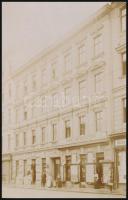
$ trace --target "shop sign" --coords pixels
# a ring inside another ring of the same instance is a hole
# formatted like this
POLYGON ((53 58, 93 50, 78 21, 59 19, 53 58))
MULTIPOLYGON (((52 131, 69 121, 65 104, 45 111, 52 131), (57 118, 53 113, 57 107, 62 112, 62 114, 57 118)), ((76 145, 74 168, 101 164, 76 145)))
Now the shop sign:
POLYGON ((122 139, 120 140, 116 140, 115 142, 115 146, 121 146, 124 145, 122 146, 126 145, 126 139, 122 139))

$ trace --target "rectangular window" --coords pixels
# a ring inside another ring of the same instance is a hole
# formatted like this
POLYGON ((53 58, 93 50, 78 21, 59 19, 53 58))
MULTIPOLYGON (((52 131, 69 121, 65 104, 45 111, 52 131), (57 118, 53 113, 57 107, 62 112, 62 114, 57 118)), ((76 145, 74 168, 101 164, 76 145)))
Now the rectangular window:
POLYGON ((97 133, 99 130, 100 132, 102 128, 103 118, 103 112, 101 111, 97 112, 96 113, 96 129, 97 133))
POLYGON ((45 142, 45 127, 43 127, 42 130, 42 144, 46 143, 45 142))
POLYGON ((24 160, 24 176, 28 175, 27 174, 27 160, 24 160))
POLYGON ((19 145, 19 134, 16 134, 16 147, 20 146, 19 145))
POLYGON ((16 164, 16 176, 20 175, 19 174, 19 161, 17 159, 16 164))
POLYGON ((57 126, 58 125, 54 124, 52 126, 52 133, 53 133, 52 137, 52 141, 55 141, 56 140, 57 130, 57 126))
POLYGON ((102 92, 103 88, 103 73, 99 73, 95 75, 95 92, 99 92, 97 93, 102 92))
POLYGON ((86 59, 85 45, 84 44, 80 46, 79 49, 79 64, 81 64, 85 63, 86 59))
POLYGON ((36 143, 36 139, 35 130, 32 130, 32 144, 35 144, 36 143))
POLYGON ((124 9, 121 9, 121 29, 122 33, 124 31, 126 31, 126 8, 122 8, 124 9))
POLYGON ((79 84, 79 100, 82 101, 85 99, 86 95, 86 82, 85 81, 81 81, 79 84))
POLYGON ((85 135, 85 116, 81 116, 80 118, 79 116, 80 128, 80 135, 85 135))
POLYGON ((66 136, 65 134, 66 138, 70 138, 71 136, 71 127, 70 120, 66 120, 68 121, 65 121, 65 128, 66 136))
POLYGON ((123 122, 126 123, 126 98, 124 98, 122 99, 123 103, 123 122))
POLYGON ((24 111, 24 120, 27 120, 27 111, 24 111))
POLYGON ((66 88, 65 89, 65 104, 70 104, 71 102, 71 89, 72 88, 68 87, 66 88))
POLYGON ((103 46, 102 35, 100 35, 94 38, 94 55, 97 56, 102 53, 103 50, 103 46))
POLYGON ((71 54, 67 54, 67 56, 66 54, 64 58, 65 66, 65 71, 67 72, 71 70, 71 54))
POLYGON ((24 145, 26 145, 27 141, 27 133, 25 132, 23 133, 24 145))
POLYGON ((126 74, 126 52, 122 54, 122 75, 125 76, 126 74))

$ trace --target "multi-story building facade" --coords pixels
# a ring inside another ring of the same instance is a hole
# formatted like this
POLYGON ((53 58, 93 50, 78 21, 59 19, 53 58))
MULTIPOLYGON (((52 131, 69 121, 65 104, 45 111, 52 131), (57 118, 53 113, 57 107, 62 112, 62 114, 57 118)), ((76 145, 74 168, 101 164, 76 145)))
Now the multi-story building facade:
POLYGON ((4 178, 12 183, 28 185, 30 184, 41 185, 42 181, 42 174, 46 174, 46 184, 48 187, 57 185, 56 179, 60 178, 64 186, 68 185, 89 185, 94 184, 96 174, 98 174, 100 181, 104 186, 112 182, 115 189, 126 185, 126 89, 126 3, 116 2, 109 5, 108 4, 101 9, 85 24, 77 31, 59 43, 47 49, 31 60, 24 66, 15 71, 11 71, 4 84, 4 100, 6 103, 6 112, 3 113, 6 115, 6 131, 3 132, 3 138, 6 134, 6 138, 8 148, 3 156, 3 168, 8 167, 10 171, 9 175, 5 171, 4 178))

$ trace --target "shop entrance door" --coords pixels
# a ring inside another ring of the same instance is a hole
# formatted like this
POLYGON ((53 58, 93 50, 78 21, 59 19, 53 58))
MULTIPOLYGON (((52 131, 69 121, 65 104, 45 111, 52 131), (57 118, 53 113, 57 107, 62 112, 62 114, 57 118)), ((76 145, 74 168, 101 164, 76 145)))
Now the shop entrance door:
POLYGON ((56 179, 60 178, 60 164, 61 166, 60 158, 55 158, 53 159, 54 165, 54 180, 58 180, 56 179))
POLYGON ((42 158, 42 173, 41 182, 44 187, 46 183, 46 158, 42 158))
POLYGON ((102 187, 103 183, 103 164, 104 163, 100 162, 104 160, 104 153, 100 152, 102 153, 97 153, 96 156, 96 172, 98 176, 98 181, 99 185, 101 185, 102 187))
POLYGON ((71 156, 66 156, 66 162, 65 169, 66 177, 66 181, 71 181, 71 156))
POLYGON ((86 182, 86 162, 87 160, 86 155, 80 155, 80 182, 86 182))
POLYGON ((31 167, 32 173, 32 184, 35 184, 36 180, 36 160, 34 159, 33 158, 31 167))

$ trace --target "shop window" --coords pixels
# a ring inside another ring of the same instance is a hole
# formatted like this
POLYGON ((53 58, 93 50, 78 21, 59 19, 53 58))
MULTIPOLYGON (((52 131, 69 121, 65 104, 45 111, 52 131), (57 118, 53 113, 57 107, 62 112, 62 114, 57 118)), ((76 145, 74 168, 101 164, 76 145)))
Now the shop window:
POLYGON ((87 160, 86 155, 80 155, 80 182, 85 182, 86 180, 86 162, 87 160))
POLYGON ((28 175, 27 174, 27 160, 24 160, 24 176, 28 175))
POLYGON ((16 176, 20 175, 19 174, 19 161, 17 159, 16 164, 16 176))
POLYGON ((70 138, 71 136, 71 127, 70 120, 66 120, 68 121, 65 121, 65 126, 66 138, 70 138))
POLYGON ((44 187, 46 183, 46 159, 44 158, 42 158, 42 170, 41 183, 44 187))

